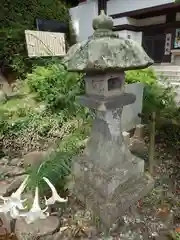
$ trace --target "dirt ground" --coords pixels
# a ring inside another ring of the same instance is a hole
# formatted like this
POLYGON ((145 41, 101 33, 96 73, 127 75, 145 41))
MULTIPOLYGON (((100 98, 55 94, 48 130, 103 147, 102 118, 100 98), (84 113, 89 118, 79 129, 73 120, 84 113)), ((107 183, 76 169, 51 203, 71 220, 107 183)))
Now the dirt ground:
MULTIPOLYGON (((151 193, 143 199, 141 199, 126 213, 122 217, 120 222, 114 225, 112 230, 108 235, 101 231, 100 228, 99 223, 92 220, 91 214, 87 211, 74 199, 70 199, 69 205, 64 212, 62 216, 61 227, 59 232, 52 236, 52 235, 48 238, 42 238, 43 240, 50 239, 54 240, 83 239, 94 239, 92 240, 101 239, 108 240, 112 239, 117 240, 144 240, 153 239, 157 240, 180 239, 180 234, 178 238, 178 231, 180 231, 180 146, 178 138, 174 141, 169 140, 169 132, 167 129, 167 132, 157 135, 156 139, 155 154, 155 161, 156 165, 154 169, 155 187, 151 193)), ((16 238, 6 236, 3 236, 3 226, 0 226, 0 240, 16 240, 16 238)), ((148 142, 148 138, 144 139, 148 142)))

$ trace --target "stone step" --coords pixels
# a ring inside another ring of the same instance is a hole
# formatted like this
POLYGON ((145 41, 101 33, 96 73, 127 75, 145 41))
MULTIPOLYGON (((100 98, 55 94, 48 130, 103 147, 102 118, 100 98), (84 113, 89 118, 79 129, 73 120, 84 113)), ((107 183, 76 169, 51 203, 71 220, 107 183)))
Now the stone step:
POLYGON ((180 70, 180 68, 170 68, 168 67, 164 68, 160 67, 157 67, 153 68, 153 70, 158 71, 163 71, 161 72, 166 71, 179 72, 180 70))
POLYGON ((178 90, 180 86, 180 82, 178 82, 172 81, 171 83, 173 86, 178 88, 178 90))
POLYGON ((180 78, 176 79, 178 78, 168 78, 168 81, 163 81, 163 79, 159 79, 159 81, 164 82, 166 84, 179 83, 180 83, 180 78))
POLYGON ((178 72, 175 73, 171 72, 162 72, 164 73, 160 72, 156 72, 157 77, 158 76, 163 76, 161 77, 166 76, 164 77, 169 76, 180 77, 180 72, 176 73, 178 72))
POLYGON ((166 76, 171 76, 180 77, 180 72, 168 72, 170 71, 167 72, 163 71, 165 72, 160 72, 156 71, 156 75, 159 76, 163 76, 161 77, 166 76))
POLYGON ((168 70, 166 69, 170 70, 175 71, 180 71, 180 66, 173 65, 175 66, 169 65, 163 65, 165 66, 162 65, 160 66, 155 66, 151 67, 155 70, 158 70, 156 69, 161 70, 168 70))
POLYGON ((158 72, 156 72, 158 77, 159 77, 160 82, 165 83, 166 85, 166 77, 167 79, 167 84, 169 83, 173 84, 171 85, 177 84, 175 85, 180 85, 180 72, 174 72, 164 71, 164 73, 158 72))

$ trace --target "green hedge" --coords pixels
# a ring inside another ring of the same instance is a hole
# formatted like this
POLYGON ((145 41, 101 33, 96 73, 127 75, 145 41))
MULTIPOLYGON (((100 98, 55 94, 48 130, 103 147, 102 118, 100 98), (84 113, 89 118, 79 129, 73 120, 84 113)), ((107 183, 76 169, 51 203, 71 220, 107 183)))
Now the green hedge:
MULTIPOLYGON (((46 19, 53 20, 58 20, 69 24, 71 30, 71 24, 69 20, 69 16, 68 7, 63 1, 59 0, 28 0, 24 1, 20 0, 1 0, 0 20, 1 24, 1 28, 0 33, 2 37, 0 39, 0 59, 5 60, 7 65, 11 65, 17 72, 21 74, 25 72, 30 68, 32 64, 32 60, 28 59, 25 41, 25 35, 24 31, 28 29, 32 30, 36 28, 36 18, 46 19)), ((70 34, 69 41, 73 40, 72 39, 70 34)))

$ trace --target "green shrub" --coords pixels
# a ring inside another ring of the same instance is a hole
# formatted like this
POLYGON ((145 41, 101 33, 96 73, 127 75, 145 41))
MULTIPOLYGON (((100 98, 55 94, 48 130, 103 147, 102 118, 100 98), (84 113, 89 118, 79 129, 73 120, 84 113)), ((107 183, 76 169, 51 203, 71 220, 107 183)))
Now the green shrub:
POLYGON ((166 85, 162 85, 158 80, 157 76, 153 70, 154 69, 148 68, 146 68, 148 69, 127 71, 126 74, 126 81, 127 83, 131 83, 140 82, 144 84, 144 92, 143 111, 146 115, 154 111, 162 115, 170 115, 171 117, 176 115, 177 113, 177 108, 175 100, 175 92, 173 88, 168 82, 166 78, 164 78, 164 83, 166 83, 166 85))
POLYGON ((28 74, 27 79, 31 91, 36 93, 36 99, 39 101, 44 101, 53 111, 57 111, 67 109, 70 113, 74 112, 78 105, 75 102, 75 97, 83 93, 84 89, 84 82, 81 75, 75 73, 71 73, 67 72, 61 64, 56 63, 52 63, 44 67, 42 66, 35 68, 31 74, 28 74))
POLYGON ((139 82, 150 85, 157 83, 157 77, 154 71, 150 68, 146 68, 146 69, 133 70, 129 71, 126 72, 126 82, 130 84, 130 83, 134 83, 139 82))
MULTIPOLYGON (((0 42, 0 59, 6 62, 7 65, 11 65, 17 72, 21 74, 25 72, 30 69, 33 61, 27 57, 27 53, 25 41, 25 35, 24 31, 28 29, 32 30, 36 29, 36 18, 51 20, 58 20, 67 23, 70 27, 71 32, 68 37, 68 43, 71 44, 72 39, 71 35, 72 29, 69 16, 68 7, 64 1, 58 0, 28 0, 24 1, 18 0, 1 0, 1 4, 0 17, 1 26, 0 35, 1 35, 0 42)), ((73 39, 74 44, 75 39, 73 39)))

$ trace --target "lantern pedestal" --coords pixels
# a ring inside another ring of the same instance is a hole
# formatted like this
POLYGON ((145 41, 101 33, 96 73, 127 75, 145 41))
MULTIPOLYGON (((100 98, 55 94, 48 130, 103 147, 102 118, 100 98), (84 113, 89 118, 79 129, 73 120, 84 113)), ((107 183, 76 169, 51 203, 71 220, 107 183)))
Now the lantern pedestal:
POLYGON ((144 175, 144 162, 143 160, 132 155, 125 144, 121 129, 121 115, 123 106, 132 103, 135 99, 131 93, 127 98, 127 94, 123 94, 120 96, 105 98, 91 97, 85 96, 78 98, 83 105, 96 109, 96 117, 93 123, 92 132, 91 136, 83 155, 73 161, 73 186, 72 190, 76 197, 86 205, 86 207, 92 210, 94 214, 98 216, 103 224, 109 229, 116 220, 132 205, 148 193, 152 188, 154 184, 152 177, 148 175, 144 175), (121 106, 117 109, 112 109, 110 108, 117 105, 117 104, 121 106), (117 101, 117 99, 121 99, 121 101, 117 101))

